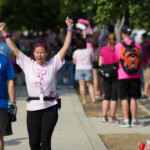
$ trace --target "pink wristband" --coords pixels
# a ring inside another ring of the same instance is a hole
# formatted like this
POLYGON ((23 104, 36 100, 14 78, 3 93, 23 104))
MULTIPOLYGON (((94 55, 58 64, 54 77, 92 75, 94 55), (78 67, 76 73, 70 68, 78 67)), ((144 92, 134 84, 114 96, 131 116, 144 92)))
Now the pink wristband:
POLYGON ((72 32, 74 30, 72 29, 67 29, 67 31, 72 32))
POLYGON ((5 39, 11 36, 7 33, 7 34, 2 37, 5 39))

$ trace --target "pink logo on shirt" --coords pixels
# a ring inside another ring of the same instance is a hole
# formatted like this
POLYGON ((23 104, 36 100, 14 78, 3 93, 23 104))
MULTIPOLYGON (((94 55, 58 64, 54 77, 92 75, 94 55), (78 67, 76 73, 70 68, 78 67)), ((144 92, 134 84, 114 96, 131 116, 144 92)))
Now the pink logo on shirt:
POLYGON ((45 79, 45 75, 47 74, 47 70, 43 69, 45 70, 40 70, 38 67, 36 70, 36 76, 35 85, 40 85, 41 86, 42 85, 43 86, 45 79))

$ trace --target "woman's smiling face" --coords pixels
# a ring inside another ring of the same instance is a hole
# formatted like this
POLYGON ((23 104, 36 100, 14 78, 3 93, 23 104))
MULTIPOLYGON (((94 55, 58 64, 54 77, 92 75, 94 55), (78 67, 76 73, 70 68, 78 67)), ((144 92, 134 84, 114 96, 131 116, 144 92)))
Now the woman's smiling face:
POLYGON ((41 46, 37 47, 34 49, 34 56, 37 63, 37 64, 42 65, 45 63, 47 55, 48 55, 44 47, 39 47, 41 46))

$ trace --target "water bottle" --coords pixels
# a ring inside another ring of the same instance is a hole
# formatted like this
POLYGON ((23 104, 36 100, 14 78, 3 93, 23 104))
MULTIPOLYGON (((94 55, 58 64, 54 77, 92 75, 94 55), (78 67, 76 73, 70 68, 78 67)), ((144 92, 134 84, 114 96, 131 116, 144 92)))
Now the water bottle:
POLYGON ((14 114, 14 106, 12 101, 9 101, 8 104, 9 112, 11 120, 11 122, 15 122, 16 120, 16 116, 14 114))

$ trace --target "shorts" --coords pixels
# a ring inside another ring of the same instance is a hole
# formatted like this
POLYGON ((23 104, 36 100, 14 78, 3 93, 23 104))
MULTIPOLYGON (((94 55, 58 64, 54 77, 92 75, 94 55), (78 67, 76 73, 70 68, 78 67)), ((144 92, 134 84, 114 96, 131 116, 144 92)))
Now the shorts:
POLYGON ((14 134, 12 132, 12 128, 11 124, 10 115, 8 111, 8 109, 0 109, 0 136, 5 136, 14 134))
POLYGON ((103 79, 103 86, 105 95, 104 99, 106 100, 110 100, 117 101, 118 99, 118 79, 116 78, 112 79, 103 79))
POLYGON ((122 79, 118 80, 118 87, 119 93, 119 97, 121 100, 124 99, 134 98, 137 99, 141 97, 141 93, 140 80, 139 78, 133 78, 129 79, 122 79))
POLYGON ((90 70, 76 70, 75 73, 75 80, 81 80, 88 81, 92 81, 93 79, 93 74, 92 69, 90 70))
POLYGON ((143 68, 143 73, 144 83, 147 82, 145 83, 150 83, 150 68, 147 66, 143 68))
POLYGON ((98 69, 99 68, 98 61, 94 61, 92 64, 94 69, 98 69))

